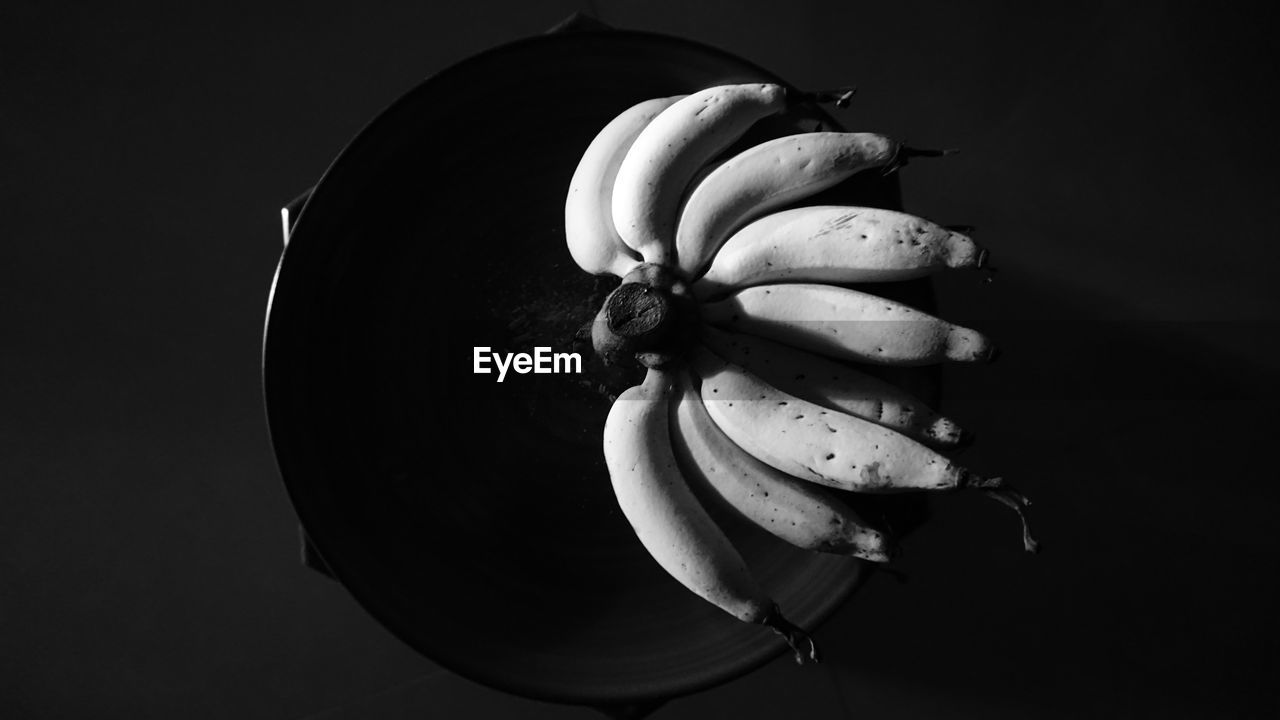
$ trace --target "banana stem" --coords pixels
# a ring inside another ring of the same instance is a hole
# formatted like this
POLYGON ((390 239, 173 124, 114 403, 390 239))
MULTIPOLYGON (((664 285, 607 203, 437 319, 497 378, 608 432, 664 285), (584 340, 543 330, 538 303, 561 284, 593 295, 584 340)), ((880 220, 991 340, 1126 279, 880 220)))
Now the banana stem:
POLYGON ((937 149, 929 149, 917 148, 905 145, 899 145, 893 159, 884 167, 884 174, 887 175, 897 171, 908 164, 912 158, 925 157, 940 157, 952 155, 959 152, 959 148, 937 149))
POLYGON ((610 330, 624 337, 631 338, 642 338, 657 331, 661 326, 669 311, 670 303, 665 294, 646 285, 638 284, 622 285, 610 298, 605 307, 610 330))
POLYGON ((818 104, 833 104, 837 107, 842 108, 848 107, 854 94, 858 91, 856 86, 846 86, 833 89, 803 92, 799 93, 798 100, 802 102, 810 102, 818 104))
POLYGON ((1027 552, 1037 553, 1039 549, 1039 543, 1032 534, 1026 510, 1032 503, 1027 497, 1009 485, 1001 477, 987 478, 965 471, 957 487, 970 488, 979 490, 989 497, 1013 509, 1018 515, 1021 521, 1024 547, 1027 552))
MULTIPOLYGON (((1030 553, 1038 553, 1040 544, 1033 536, 1025 509, 1031 505, 1031 501, 1015 489, 1005 486, 997 485, 982 490, 984 494, 1014 510, 1019 516, 1022 526, 1022 535, 1025 550, 1030 553)), ((999 477, 994 480, 999 481, 999 477)))
POLYGON ((775 604, 766 615, 759 622, 782 636, 794 653, 796 662, 801 665, 820 662, 816 645, 810 636, 800 628, 784 618, 779 607, 775 604), (807 645, 807 652, 800 649, 802 644, 807 645))

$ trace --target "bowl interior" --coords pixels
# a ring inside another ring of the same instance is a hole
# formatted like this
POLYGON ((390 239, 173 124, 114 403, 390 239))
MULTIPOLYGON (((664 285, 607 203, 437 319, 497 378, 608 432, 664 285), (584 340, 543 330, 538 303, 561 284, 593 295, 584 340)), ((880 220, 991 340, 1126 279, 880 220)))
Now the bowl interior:
MULTIPOLYGON (((264 353, 264 377, 270 429, 284 480, 305 529, 335 575, 367 610, 407 643, 448 668, 493 687, 536 698, 575 703, 632 702, 678 695, 730 679, 774 657, 785 645, 767 629, 742 624, 681 588, 647 556, 615 504, 600 449, 609 396, 638 378, 592 370, 583 374, 474 375, 473 348, 486 346, 496 353, 576 349, 574 337, 615 283, 582 274, 567 254, 563 238, 563 198, 578 158, 598 129, 631 103, 726 82, 777 79, 748 63, 702 45, 640 33, 608 32, 537 37, 481 54, 431 78, 393 104, 357 137, 323 177, 298 221, 273 288, 264 353)), ((762 582, 794 622, 812 628, 850 595, 863 571, 858 560, 798 551, 721 513, 724 525, 762 582)), ((841 190, 863 204, 894 205, 896 184, 870 177, 841 190)), ((930 375, 908 372, 898 380, 927 395, 930 375)), ((893 292, 927 305, 927 287, 907 284, 893 292)))

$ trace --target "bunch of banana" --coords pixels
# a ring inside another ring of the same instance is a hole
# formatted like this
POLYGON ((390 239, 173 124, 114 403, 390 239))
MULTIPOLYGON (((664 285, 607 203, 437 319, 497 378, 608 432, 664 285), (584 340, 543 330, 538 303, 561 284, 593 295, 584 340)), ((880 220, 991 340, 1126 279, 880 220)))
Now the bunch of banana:
POLYGON ((992 360, 996 348, 985 335, 844 284, 913 279, 946 269, 982 267, 988 254, 963 233, 908 214, 875 208, 803 204, 804 200, 865 170, 894 171, 913 156, 942 154, 915 150, 880 134, 811 131, 769 139, 726 158, 723 153, 761 119, 780 114, 797 101, 848 100, 849 91, 800 95, 772 83, 715 86, 689 95, 649 100, 622 111, 588 146, 573 177, 566 203, 566 236, 571 256, 585 272, 622 277, 592 325, 593 346, 606 362, 647 366, 646 380, 617 397, 604 428, 604 454, 620 508, 648 552, 682 585, 742 621, 763 624, 783 635, 801 663, 818 658, 809 636, 785 619, 701 503, 717 502, 793 546, 884 563, 893 555, 891 537, 865 523, 831 490, 866 493, 978 489, 1019 512, 1026 550, 1036 551, 1024 510, 1030 501, 998 479, 977 474, 942 454, 966 443, 968 433, 909 394, 856 368, 858 364, 907 365, 992 360))

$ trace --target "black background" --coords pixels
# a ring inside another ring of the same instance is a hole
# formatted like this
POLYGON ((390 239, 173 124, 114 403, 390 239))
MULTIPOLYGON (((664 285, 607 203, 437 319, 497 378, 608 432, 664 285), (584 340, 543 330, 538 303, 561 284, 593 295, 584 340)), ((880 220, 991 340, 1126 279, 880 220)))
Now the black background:
POLYGON ((258 367, 263 313, 279 247, 279 205, 314 182, 343 144, 380 109, 424 77, 484 48, 542 31, 576 9, 591 9, 614 26, 669 33, 724 47, 806 88, 858 83, 861 92, 841 122, 964 152, 903 171, 907 209, 943 222, 975 224, 1001 271, 993 285, 965 273, 939 282, 944 315, 997 337, 1006 351, 998 365, 947 369, 946 410, 982 435, 968 457, 975 466, 998 467, 1034 497, 1045 554, 1021 555, 1012 518, 981 499, 948 497, 906 547, 904 586, 879 576, 818 633, 831 662, 814 670, 780 660, 744 680, 670 704, 654 717, 808 717, 1253 716, 1276 710, 1277 474, 1272 465, 1277 394, 1276 191, 1271 20, 1226 4, 1060 4, 793 2, 781 3, 514 2, 193 6, 123 3, 95 8, 8 2, 0 12, 0 348, 0 712, 17 717, 593 717, 593 713, 506 697, 440 671, 379 628, 336 586, 297 565, 294 517, 276 474, 261 407, 258 367))

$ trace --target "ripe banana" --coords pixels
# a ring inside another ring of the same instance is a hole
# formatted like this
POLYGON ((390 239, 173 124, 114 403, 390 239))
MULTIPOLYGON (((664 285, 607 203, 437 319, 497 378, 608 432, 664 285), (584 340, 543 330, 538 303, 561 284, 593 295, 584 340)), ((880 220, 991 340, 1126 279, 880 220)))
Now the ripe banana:
POLYGON ((1025 511, 1031 502, 1000 478, 987 478, 972 472, 910 438, 851 415, 828 410, 773 387, 701 346, 694 350, 693 367, 702 380, 700 393, 707 411, 718 427, 737 445, 766 464, 793 476, 853 492, 884 493, 924 490, 976 489, 1016 511, 1021 522, 1024 549, 1037 553, 1039 545, 1032 534, 1025 511))
POLYGON ((612 212, 615 227, 627 246, 638 252, 647 263, 670 264, 679 203, 691 178, 701 167, 728 147, 758 120, 783 110, 786 104, 786 90, 777 84, 755 83, 712 87, 690 95, 665 109, 641 131, 619 167, 613 189, 612 212))
POLYGON ((748 520, 794 546, 809 550, 845 554, 876 562, 888 562, 889 543, 883 534, 869 527, 851 510, 819 487, 788 476, 762 463, 735 445, 715 424, 707 413, 692 376, 685 370, 680 376, 680 392, 672 409, 671 426, 672 444, 685 477, 706 495, 717 497, 748 520))
POLYGON ((695 498, 679 471, 671 446, 670 422, 673 376, 667 372, 650 369, 643 383, 624 392, 612 405, 604 427, 604 455, 619 506, 645 548, 670 575, 693 592, 742 621, 763 624, 783 635, 796 652, 798 661, 816 660, 816 650, 808 636, 783 618, 773 600, 759 587, 740 555, 695 498), (808 643, 807 655, 798 650, 799 643, 808 643))
POLYGON ((723 332, 711 327, 704 327, 702 340, 715 354, 757 376, 763 381, 785 392, 828 409, 848 413, 923 441, 943 446, 957 446, 969 437, 955 422, 932 411, 926 404, 892 385, 847 365, 807 352, 749 335, 723 332))
POLYGON ((614 227, 612 215, 612 198, 616 175, 625 155, 641 132, 656 116, 684 96, 646 100, 625 110, 605 126, 590 143, 580 160, 570 184, 565 207, 565 234, 570 254, 579 267, 592 274, 612 274, 622 278, 641 261, 639 255, 624 243, 614 227))
POLYGON ((995 345, 977 331, 951 324, 902 304, 869 294, 835 286, 808 284, 774 284, 747 288, 716 302, 702 304, 701 309, 703 320, 738 331, 758 335, 836 358, 891 365, 922 365, 946 360, 974 361, 995 359, 995 345))
POLYGON ((702 380, 700 393, 709 416, 733 442, 759 460, 783 472, 810 481, 848 491, 879 493, 915 490, 941 490, 965 487, 998 488, 1002 481, 980 477, 925 446, 899 433, 851 415, 826 409, 771 386, 749 372, 700 347, 695 350, 694 369, 702 380))
POLYGON ((783 137, 762 143, 735 156, 705 178, 690 195, 680 215, 676 235, 676 256, 680 270, 691 280, 696 279, 729 235, 746 223, 778 207, 824 190, 865 169, 892 166, 902 149, 900 144, 882 135, 867 133, 813 132, 783 137))
POLYGON ((708 271, 694 285, 695 295, 705 299, 728 291, 766 283, 789 282, 847 283, 902 280, 920 277, 942 268, 978 267, 985 263, 986 253, 967 236, 914 216, 889 210, 862 207, 818 206, 790 209, 762 217, 734 233, 716 253, 708 271))

